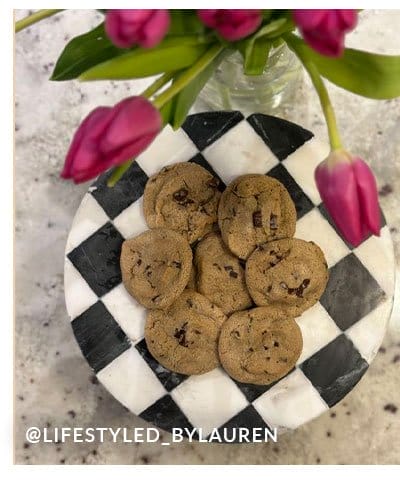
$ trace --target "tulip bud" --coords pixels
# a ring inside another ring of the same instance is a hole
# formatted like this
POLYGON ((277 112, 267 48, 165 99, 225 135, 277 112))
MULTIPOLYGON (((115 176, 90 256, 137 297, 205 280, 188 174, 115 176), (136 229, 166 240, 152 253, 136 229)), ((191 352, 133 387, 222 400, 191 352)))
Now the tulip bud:
POLYGON ((344 40, 345 34, 353 29, 357 22, 357 14, 356 10, 348 10, 344 9, 334 10, 317 10, 310 9, 306 10, 293 10, 293 18, 296 24, 299 28, 305 41, 315 50, 323 55, 334 57, 338 57, 343 53, 344 47, 344 40))
POLYGON ((162 126, 161 115, 153 105, 145 98, 138 96, 134 96, 121 101, 113 107, 99 107, 92 111, 83 121, 74 136, 67 155, 61 177, 68 179, 72 178, 75 183, 84 182, 95 177, 110 168, 124 163, 140 154, 154 139, 160 131, 162 126))
POLYGON ((236 41, 253 33, 260 26, 262 19, 261 10, 253 9, 236 9, 232 10, 224 9, 210 9, 206 10, 199 10, 198 15, 202 22, 207 26, 216 29, 221 36, 227 40, 232 41, 236 41))
POLYGON ((352 156, 344 150, 335 150, 318 166, 315 172, 315 180, 322 199, 328 212, 345 239, 355 246, 359 245, 366 236, 371 233, 380 236, 380 213, 376 181, 372 172, 368 166, 362 159, 352 156))
POLYGON ((139 45, 146 48, 151 48, 157 45, 164 37, 169 29, 170 21, 170 16, 168 10, 158 9, 111 9, 106 12, 105 26, 105 30, 108 36, 117 47, 124 48, 128 48, 135 44, 139 45))

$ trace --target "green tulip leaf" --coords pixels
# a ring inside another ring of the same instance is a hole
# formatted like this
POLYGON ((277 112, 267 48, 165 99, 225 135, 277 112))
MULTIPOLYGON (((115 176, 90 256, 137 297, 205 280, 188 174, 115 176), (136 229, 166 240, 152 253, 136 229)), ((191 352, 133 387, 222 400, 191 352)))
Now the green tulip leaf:
POLYGON ((320 74, 333 83, 345 89, 354 93, 368 98, 377 99, 390 99, 400 96, 400 56, 375 54, 354 49, 345 49, 344 53, 341 57, 337 58, 322 56, 306 45, 304 41, 293 34, 286 37, 287 42, 294 52, 299 51, 300 55, 305 57, 314 63, 320 74))
POLYGON ((120 49, 114 46, 105 34, 103 22, 94 29, 82 35, 73 38, 65 47, 57 61, 54 70, 50 79, 54 81, 61 81, 74 79, 90 68, 109 59, 120 55, 126 53, 126 49, 120 49))
MULTIPOLYGON (((199 94, 212 74, 221 62, 225 56, 225 52, 221 52, 218 56, 203 69, 188 85, 173 98, 172 112, 168 121, 175 130, 179 128, 185 120, 190 109, 199 94)), ((179 75, 175 78, 178 79, 179 75)))
POLYGON ((204 24, 200 20, 197 15, 196 11, 191 9, 172 9, 168 12, 170 13, 171 21, 167 36, 174 35, 200 34, 204 33, 206 29, 204 24))
POLYGON ((141 78, 150 76, 165 72, 175 71, 192 65, 207 49, 207 44, 197 43, 190 44, 186 41, 180 42, 175 38, 167 39, 158 46, 152 49, 145 49, 139 48, 95 66, 83 73, 78 79, 85 81, 110 79, 117 80, 124 79, 141 78))
POLYGON ((268 57, 269 52, 271 47, 271 40, 264 36, 257 39, 252 44, 251 48, 246 49, 244 59, 244 73, 247 75, 261 75, 263 72, 267 63, 268 57))
POLYGON ((160 108, 160 112, 163 122, 163 126, 170 124, 172 125, 173 113, 175 98, 173 98, 170 100, 160 108))

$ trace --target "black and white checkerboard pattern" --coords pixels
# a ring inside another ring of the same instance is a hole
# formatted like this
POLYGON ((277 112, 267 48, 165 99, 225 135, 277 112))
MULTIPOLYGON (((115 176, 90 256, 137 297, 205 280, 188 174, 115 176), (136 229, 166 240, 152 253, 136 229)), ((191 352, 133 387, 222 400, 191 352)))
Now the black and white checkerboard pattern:
POLYGON ((362 377, 376 353, 382 340, 392 307, 394 272, 393 250, 389 233, 382 214, 382 234, 380 238, 371 236, 356 248, 343 241, 325 210, 314 182, 313 173, 317 164, 328 155, 328 147, 313 137, 312 133, 287 121, 256 113, 246 118, 239 112, 210 112, 189 116, 182 128, 174 133, 168 126, 112 190, 106 187, 106 176, 100 177, 84 197, 74 220, 66 247, 65 276, 66 302, 74 333, 83 354, 101 382, 123 405, 146 420, 166 430, 176 427, 201 428, 204 437, 214 428, 253 427, 277 427, 281 430, 293 429, 319 415, 342 399, 362 377), (324 251, 330 270, 329 283, 321 301, 296 319, 303 333, 304 347, 296 368, 278 382, 269 386, 246 385, 234 381, 220 368, 203 375, 189 377, 170 372, 151 358, 143 338, 145 311, 126 291, 121 281, 119 259, 122 242, 147 229, 142 211, 142 196, 147 179, 165 165, 186 160, 195 161, 219 177, 223 185, 244 173, 263 173, 277 178, 287 187, 295 203, 298 217, 296 237, 315 241, 324 251))

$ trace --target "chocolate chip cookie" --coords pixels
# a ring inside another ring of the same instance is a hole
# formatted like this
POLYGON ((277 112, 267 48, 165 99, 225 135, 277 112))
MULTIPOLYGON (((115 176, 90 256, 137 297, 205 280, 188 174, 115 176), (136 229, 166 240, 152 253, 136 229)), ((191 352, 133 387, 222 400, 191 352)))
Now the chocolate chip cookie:
POLYGON ((147 308, 164 308, 170 305, 184 289, 189 280, 192 264, 192 252, 187 240, 179 234, 169 229, 159 229, 146 231, 132 239, 123 242, 120 263, 123 282, 128 292, 140 303, 147 308))
POLYGON ((274 240, 293 236, 295 231, 296 217, 296 210, 293 202, 284 186, 277 180, 266 175, 250 174, 238 177, 226 188, 221 197, 218 214, 218 221, 224 242, 235 255, 242 259, 247 259, 258 245, 274 240))
POLYGON ((244 270, 240 263, 239 259, 230 252, 224 244, 220 235, 216 233, 210 233, 203 238, 198 244, 195 250, 195 256, 194 260, 197 270, 197 287, 199 292, 221 308, 223 312, 227 315, 239 310, 243 310, 252 306, 252 301, 246 286, 244 270))
POLYGON ((227 373, 233 378, 240 382, 262 385, 268 385, 284 376, 293 368, 301 353, 303 343, 301 331, 293 318, 286 317, 271 308, 259 307, 250 310, 234 313, 222 326, 219 342, 219 355, 221 363, 227 373))
POLYGON ((197 284, 196 269, 194 265, 192 265, 191 271, 190 273, 189 280, 186 286, 186 289, 190 289, 196 291, 197 289, 197 284))
POLYGON ((149 350, 153 357, 166 368, 174 372, 190 375, 206 373, 219 366, 218 351, 218 339, 221 326, 226 318, 222 311, 202 295, 191 290, 185 290, 167 310, 153 310, 148 313, 145 329, 145 339, 149 350))
POLYGON ((328 273, 327 264, 323 252, 314 242, 308 242, 298 239, 282 239, 262 245, 255 250, 246 262, 246 281, 250 294, 257 305, 262 306, 268 306, 285 312, 293 316, 298 316, 317 302, 324 291, 328 280, 328 273))
POLYGON ((144 193, 144 213, 146 221, 150 228, 165 227, 175 230, 187 238, 190 244, 211 231, 213 223, 217 221, 217 211, 220 198, 219 181, 205 169, 196 163, 184 162, 164 167, 160 172, 149 179, 146 185, 144 193))

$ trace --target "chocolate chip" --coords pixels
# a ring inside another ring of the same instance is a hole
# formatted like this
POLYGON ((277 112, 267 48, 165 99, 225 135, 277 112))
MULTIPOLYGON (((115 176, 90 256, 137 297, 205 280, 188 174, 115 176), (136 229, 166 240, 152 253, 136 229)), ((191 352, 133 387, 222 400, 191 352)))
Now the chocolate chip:
POLYGON ((267 288, 267 293, 269 293, 272 289, 272 285, 269 285, 267 288))
POLYGON ((210 188, 218 188, 219 184, 219 180, 215 177, 214 177, 208 181, 207 184, 210 188))
POLYGON ((249 352, 253 352, 255 350, 251 347, 247 350, 249 350, 249 352))
POLYGON ((138 259, 137 264, 139 267, 141 265, 142 261, 141 259, 138 259))
POLYGON ((255 211, 253 214, 253 223, 254 227, 262 227, 262 215, 261 211, 255 211))
POLYGON ((300 285, 299 287, 295 288, 289 288, 288 290, 288 294, 296 294, 297 297, 302 298, 304 290, 309 286, 310 280, 311 279, 305 279, 300 285))
POLYGON ((396 354, 393 358, 392 363, 396 363, 400 361, 400 354, 396 354))
POLYGON ((71 416, 71 418, 75 418, 76 416, 76 412, 72 410, 69 410, 68 413, 69 416, 71 416))
POLYGON ((179 261, 173 261, 173 264, 176 268, 181 269, 182 265, 183 264, 179 261))
POLYGON ((173 194, 174 199, 178 202, 182 202, 186 200, 188 194, 188 190, 183 188, 181 189, 180 189, 173 194))
POLYGON ((275 341, 274 340, 274 345, 273 343, 274 347, 279 347, 279 342, 275 341))
POLYGON ((194 333, 198 334, 196 335, 201 335, 201 331, 200 331, 196 329, 195 328, 194 333))
POLYGON ((230 271, 229 274, 229 276, 233 278, 237 278, 238 277, 238 273, 234 271, 230 271))
POLYGON ((174 337, 178 339, 178 342, 180 346, 186 347, 188 346, 186 340, 186 329, 188 322, 185 322, 180 329, 175 329, 174 337))
POLYGON ((270 216, 270 223, 269 223, 271 231, 272 230, 276 230, 278 228, 277 221, 277 216, 278 215, 272 214, 270 216))

